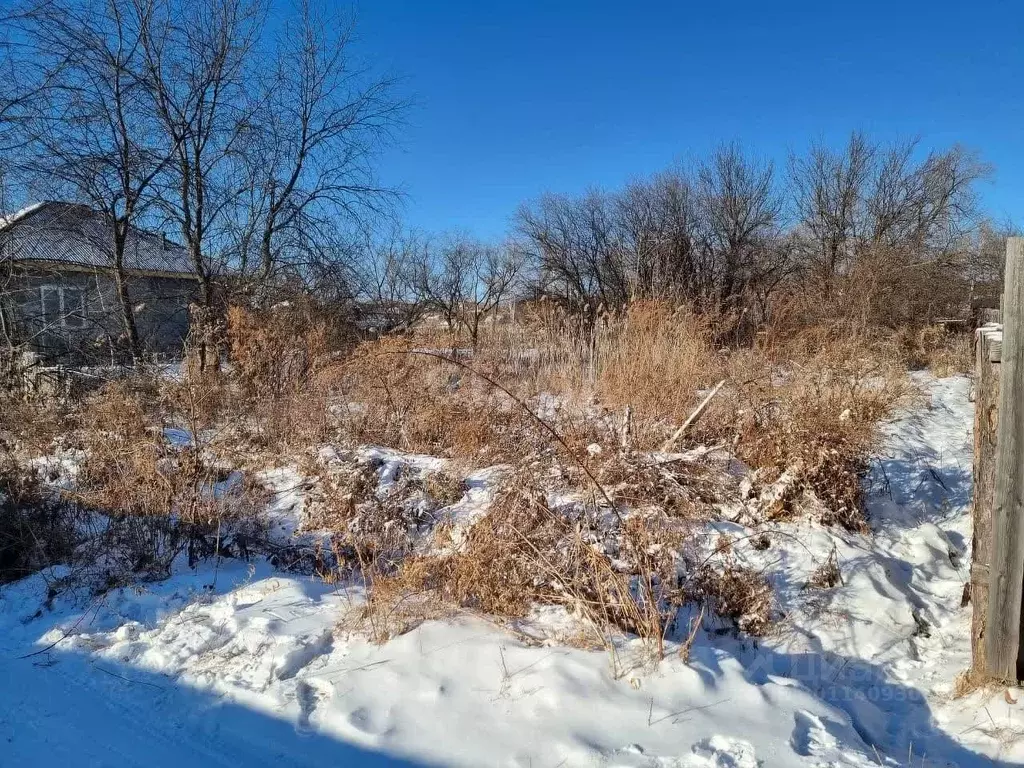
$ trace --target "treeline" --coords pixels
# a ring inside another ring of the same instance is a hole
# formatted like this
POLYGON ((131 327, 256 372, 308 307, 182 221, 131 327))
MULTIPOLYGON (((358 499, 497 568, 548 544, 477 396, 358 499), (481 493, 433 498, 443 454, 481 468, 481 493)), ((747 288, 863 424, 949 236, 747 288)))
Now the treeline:
MULTIPOLYGON (((926 280, 931 316, 966 298, 965 284, 998 280, 998 261, 992 263, 990 242, 1001 235, 991 225, 983 226, 975 186, 989 171, 974 155, 959 147, 925 152, 913 140, 885 146, 855 132, 841 150, 817 143, 781 170, 744 152, 736 143, 723 146, 692 168, 675 168, 612 192, 595 192, 577 197, 549 195, 520 209, 515 226, 539 269, 537 288, 573 304, 617 306, 637 297, 657 297, 691 301, 702 307, 768 313, 772 297, 796 286, 826 303, 849 291, 851 276, 857 275, 891 287, 904 282, 906 298, 926 280), (947 284, 933 282, 941 274, 947 284)), ((929 307, 890 307, 891 312, 913 317, 929 307)))
POLYGON ((379 241, 369 260, 377 283, 391 289, 379 295, 413 312, 431 309, 440 312, 451 329, 460 324, 475 341, 480 316, 512 296, 553 301, 569 312, 586 315, 619 308, 637 299, 665 299, 731 318, 751 332, 783 308, 801 322, 856 315, 861 321, 890 327, 915 326, 941 318, 963 316, 973 297, 998 295, 1005 239, 1013 227, 987 221, 978 203, 977 186, 991 171, 977 156, 959 146, 929 151, 912 139, 886 145, 854 132, 842 148, 817 143, 779 168, 744 151, 738 143, 725 144, 691 167, 677 166, 612 191, 593 191, 577 196, 549 194, 519 207, 506 242, 489 246, 466 237, 434 239, 407 234, 379 241))

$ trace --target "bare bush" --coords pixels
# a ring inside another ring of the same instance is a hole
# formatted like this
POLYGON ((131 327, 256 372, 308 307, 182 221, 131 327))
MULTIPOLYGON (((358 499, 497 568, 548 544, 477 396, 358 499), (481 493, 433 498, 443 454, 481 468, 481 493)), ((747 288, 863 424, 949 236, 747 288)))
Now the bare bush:
MULTIPOLYGON (((589 642, 616 654, 612 632, 628 632, 642 639, 653 659, 661 656, 668 625, 682 601, 677 579, 685 522, 656 515, 631 517, 613 530, 603 530, 598 512, 581 503, 552 508, 527 472, 506 485, 485 516, 471 526, 453 552, 409 558, 395 574, 375 582, 376 597, 368 608, 374 619, 394 619, 396 605, 414 595, 433 610, 445 605, 509 619, 525 616, 537 604, 563 605, 586 626, 589 642)), ((404 613, 405 622, 415 621, 415 614, 404 613)))
POLYGON ((699 573, 694 586, 694 594, 697 598, 708 602, 716 614, 732 621, 741 632, 757 636, 765 634, 773 622, 773 589, 763 574, 746 567, 732 564, 725 567, 704 566, 699 573))
POLYGON ((839 565, 837 552, 834 547, 825 562, 818 566, 811 575, 805 586, 809 588, 824 589, 829 589, 843 582, 839 565))
POLYGON ((165 435, 160 403, 135 382, 125 381, 111 384, 92 397, 83 409, 83 446, 86 454, 77 475, 74 489, 65 493, 69 498, 110 518, 113 522, 104 545, 110 549, 108 555, 126 557, 127 574, 143 571, 158 576, 168 576, 171 564, 179 553, 187 551, 192 564, 205 557, 226 555, 247 556, 262 542, 264 492, 242 473, 219 467, 197 434, 191 433, 188 442, 173 442, 165 435))
POLYGON ((404 450, 451 457, 486 457, 495 463, 520 448, 516 441, 528 419, 482 379, 443 360, 417 353, 409 339, 387 339, 377 343, 363 344, 338 370, 347 399, 359 405, 339 413, 343 430, 357 440, 391 446, 404 450))
POLYGON ((861 475, 866 469, 866 458, 875 441, 877 423, 914 394, 906 375, 906 364, 893 344, 841 324, 831 329, 822 328, 782 340, 768 341, 762 348, 735 355, 731 362, 733 380, 745 381, 736 414, 736 454, 757 471, 761 484, 772 484, 788 473, 787 486, 774 495, 768 515, 776 517, 792 514, 802 493, 810 490, 825 506, 825 523, 837 523, 854 530, 863 530, 861 475))
POLYGON ((325 438, 331 425, 330 400, 336 389, 338 359, 349 345, 349 326, 335 322, 331 315, 309 300, 298 299, 263 310, 235 305, 229 309, 225 336, 232 370, 205 379, 193 378, 201 393, 212 392, 218 385, 228 408, 236 417, 228 436, 257 449, 307 446, 325 438))
POLYGON ((0 456, 0 584, 22 578, 47 566, 68 562, 72 556, 79 537, 77 526, 80 517, 73 508, 45 489, 36 473, 20 466, 9 456, 0 456))
POLYGON ((258 312, 238 306, 231 307, 228 313, 228 339, 230 359, 235 370, 233 378, 244 394, 252 398, 276 399, 295 391, 307 383, 318 358, 328 351, 328 330, 324 321, 314 316, 308 307, 299 308, 285 303, 265 312, 258 312))

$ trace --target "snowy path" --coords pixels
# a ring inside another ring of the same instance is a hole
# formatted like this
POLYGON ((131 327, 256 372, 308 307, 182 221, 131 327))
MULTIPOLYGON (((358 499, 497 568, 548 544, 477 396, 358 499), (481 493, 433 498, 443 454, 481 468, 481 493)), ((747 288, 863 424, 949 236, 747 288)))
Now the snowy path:
POLYGON ((970 407, 967 379, 930 382, 930 404, 896 421, 870 477, 873 538, 840 533, 806 522, 782 523, 769 551, 743 553, 774 579, 787 615, 779 633, 758 644, 703 636, 686 665, 673 653, 654 671, 613 678, 607 654, 557 647, 529 647, 483 621, 430 622, 380 647, 336 632, 339 619, 358 600, 310 579, 232 563, 219 571, 217 590, 206 590, 212 571, 185 572, 143 591, 122 590, 83 610, 66 603, 41 611, 46 585, 42 575, 0 589, 0 766, 373 766, 652 766, 691 768, 755 768, 759 766, 990 766, 1024 762, 1022 705, 1009 705, 999 691, 951 699, 953 681, 969 660, 969 609, 959 608, 970 546, 970 407), (834 547, 845 582, 832 590, 812 594, 801 585, 834 547), (20 658, 62 638, 71 636, 36 657, 20 658))
POLYGON ((867 477, 870 538, 804 525, 781 526, 800 539, 800 546, 783 543, 782 564, 776 569, 780 579, 796 582, 814 569, 807 552, 815 553, 818 562, 834 546, 844 583, 822 594, 789 592, 787 631, 765 643, 778 655, 771 664, 775 671, 792 663, 792 675, 847 714, 858 733, 883 753, 911 766, 980 766, 1024 763, 1024 705, 1009 704, 1004 689, 976 693, 956 700, 953 694, 957 676, 970 666, 970 607, 961 607, 964 586, 969 578, 972 525, 970 520, 973 406, 969 401, 970 380, 958 377, 935 381, 922 377, 928 400, 886 428, 886 440, 867 477))

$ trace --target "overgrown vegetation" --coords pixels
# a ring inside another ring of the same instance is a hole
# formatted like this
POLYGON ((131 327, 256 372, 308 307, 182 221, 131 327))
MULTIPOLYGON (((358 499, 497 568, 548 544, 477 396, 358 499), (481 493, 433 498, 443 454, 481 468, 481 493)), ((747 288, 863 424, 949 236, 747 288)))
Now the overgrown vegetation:
MULTIPOLYGON (((801 516, 865 532, 860 479, 880 421, 915 396, 906 370, 955 358, 957 346, 929 330, 890 332, 845 317, 796 329, 790 320, 763 327, 751 342, 722 344, 730 332, 727 317, 647 299, 589 321, 552 308, 485 327, 472 354, 427 323, 411 333, 359 340, 329 328, 312 304, 233 308, 226 317, 223 366, 184 365, 181 379, 137 373, 108 383, 81 402, 67 403, 58 429, 48 416, 55 404, 22 402, 5 423, 8 460, 4 514, 4 579, 56 563, 71 563, 95 590, 167 575, 176 559, 193 564, 207 558, 279 555, 281 544, 266 537, 264 470, 291 465, 305 478, 303 529, 322 534, 321 543, 288 561, 332 582, 365 584, 366 606, 345 621, 382 641, 425 619, 465 610, 512 622, 525 621, 538 606, 556 606, 580 628, 565 640, 616 650, 616 634, 638 636, 651 659, 661 655, 666 639, 683 640, 693 629, 681 621, 694 601, 748 635, 770 631, 774 618, 771 581, 733 557, 729 539, 707 543, 705 526, 725 514, 752 527, 801 516), (74 473, 22 481, 25 458, 49 453, 66 458, 74 473), (468 472, 496 465, 487 503, 466 508, 468 472), (408 463, 386 449, 440 457, 447 465, 408 463), (711 394, 701 417, 679 430, 711 394)), ((808 582, 826 588, 842 578, 828 562, 808 582)))

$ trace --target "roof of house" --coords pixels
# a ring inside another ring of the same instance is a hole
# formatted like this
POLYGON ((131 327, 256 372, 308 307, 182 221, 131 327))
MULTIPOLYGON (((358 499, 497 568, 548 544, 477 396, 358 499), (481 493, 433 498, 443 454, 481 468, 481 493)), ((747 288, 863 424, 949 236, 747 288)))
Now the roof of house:
MULTIPOLYGON (((0 258, 23 262, 48 262, 55 266, 108 268, 112 265, 110 228, 101 213, 85 205, 62 202, 48 201, 29 206, 13 214, 0 217, 0 258)), ((125 247, 124 268, 131 271, 163 273, 194 278, 195 272, 186 249, 162 235, 132 227, 125 247)))

